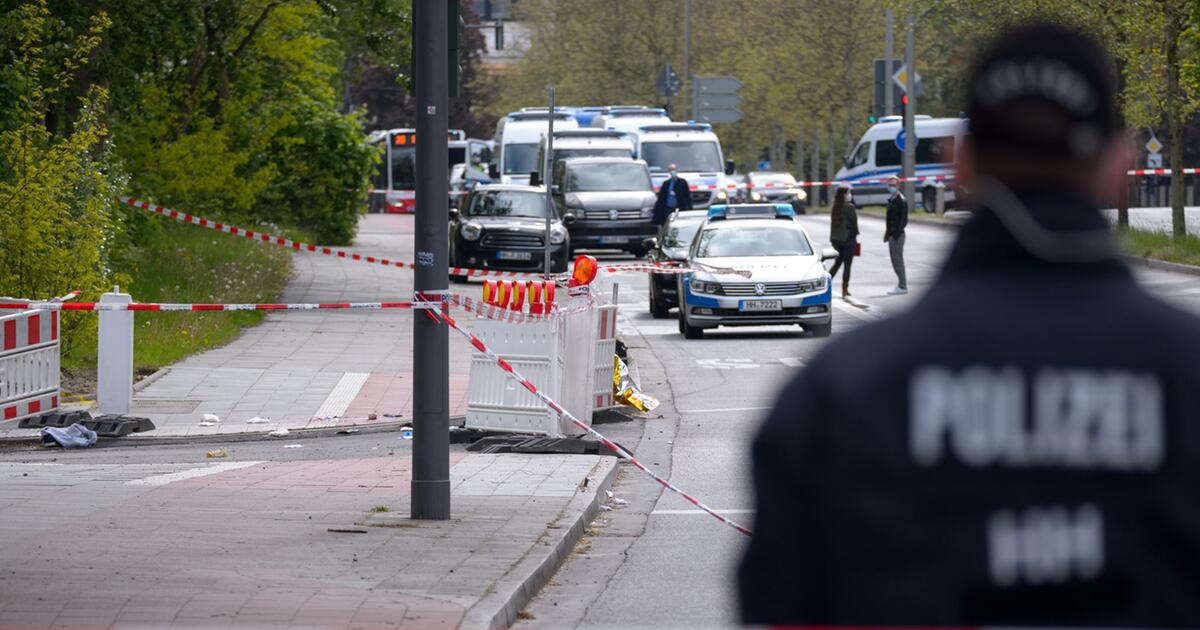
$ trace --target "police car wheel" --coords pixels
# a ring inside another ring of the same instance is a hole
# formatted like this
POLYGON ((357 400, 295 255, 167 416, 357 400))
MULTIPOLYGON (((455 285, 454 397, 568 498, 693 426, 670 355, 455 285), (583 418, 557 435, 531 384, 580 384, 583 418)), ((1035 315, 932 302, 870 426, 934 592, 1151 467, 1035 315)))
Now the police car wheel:
POLYGON ((679 328, 685 339, 699 339, 703 337, 703 329, 690 325, 687 321, 684 315, 681 306, 681 310, 679 320, 679 328))
POLYGON ((815 337, 829 337, 831 334, 832 324, 826 324, 824 325, 813 325, 806 328, 815 337))
POLYGON ((669 313, 669 309, 662 304, 661 293, 661 289, 657 286, 658 282, 651 277, 649 293, 649 310, 653 317, 657 319, 662 319, 668 317, 669 313))

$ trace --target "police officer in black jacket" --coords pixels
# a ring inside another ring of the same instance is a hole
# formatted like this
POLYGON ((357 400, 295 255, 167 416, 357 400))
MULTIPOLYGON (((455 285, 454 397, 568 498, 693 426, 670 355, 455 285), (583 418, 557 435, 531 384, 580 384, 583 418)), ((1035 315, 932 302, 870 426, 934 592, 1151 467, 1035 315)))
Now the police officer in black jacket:
POLYGON ((671 213, 677 210, 689 210, 693 208, 690 195, 690 188, 688 182, 677 175, 677 168, 676 164, 670 164, 668 168, 669 176, 661 185, 653 211, 652 224, 660 226, 664 224, 671 213))
POLYGON ((982 52, 967 81, 971 142, 960 157, 959 177, 979 211, 962 231, 936 283, 911 311, 836 338, 782 393, 753 444, 756 530, 738 570, 742 620, 755 624, 1023 624, 1166 627, 1200 624, 1200 320, 1145 293, 1117 256, 1110 230, 1097 208, 1114 207, 1129 155, 1116 119, 1111 63, 1094 41, 1070 29, 1042 24, 1009 30, 982 52))

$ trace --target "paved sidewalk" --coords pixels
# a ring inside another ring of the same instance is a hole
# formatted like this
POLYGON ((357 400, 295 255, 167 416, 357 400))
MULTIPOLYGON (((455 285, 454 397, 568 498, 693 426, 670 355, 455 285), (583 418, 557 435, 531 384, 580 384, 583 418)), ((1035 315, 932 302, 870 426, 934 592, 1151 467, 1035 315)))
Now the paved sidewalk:
MULTIPOLYGON (((193 356, 167 368, 166 373, 135 394, 132 414, 152 418, 157 428, 141 437, 208 435, 405 421, 412 421, 411 383, 412 311, 335 311, 325 310, 269 313, 261 325, 248 329, 229 345, 193 356), (222 421, 214 426, 199 426, 204 414, 216 414, 222 421), (266 417, 271 423, 247 424, 248 418, 266 417)), ((412 295, 412 271, 313 254, 297 253, 294 257, 293 274, 280 299, 284 302, 324 302, 398 300, 412 295)), ((412 260, 414 218, 410 215, 364 215, 353 251, 398 260, 412 260)), ((452 334, 450 338, 450 415, 465 415, 467 377, 472 349, 452 334)), ((16 422, 0 423, 0 437, 36 436, 36 431, 16 429, 16 422)), ((455 291, 477 293, 479 288, 457 285, 455 291)))
POLYGON ((411 460, 406 456, 337 460, 155 464, 59 464, 40 458, 24 462, 0 462, 0 567, 0 627, 246 627, 488 627, 513 623, 517 611, 550 575, 597 509, 596 497, 612 482, 615 458, 594 456, 458 454, 452 454, 453 519, 421 522, 406 519, 411 460), (394 512, 370 513, 375 506, 387 506, 394 512))

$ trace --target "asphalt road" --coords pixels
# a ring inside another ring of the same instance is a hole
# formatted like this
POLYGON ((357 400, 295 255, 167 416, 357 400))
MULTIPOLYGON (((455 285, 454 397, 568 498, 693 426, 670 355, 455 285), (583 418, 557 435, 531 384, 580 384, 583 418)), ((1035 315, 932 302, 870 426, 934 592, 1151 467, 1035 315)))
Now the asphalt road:
MULTIPOLYGON (((673 319, 654 320, 647 311, 647 280, 640 276, 623 276, 620 281, 621 327, 647 390, 662 401, 661 417, 646 421, 646 438, 659 437, 658 443, 642 439, 638 456, 652 461, 673 483, 745 525, 754 526, 748 446, 780 387, 820 351, 826 340, 800 335, 798 328, 778 327, 727 329, 705 333, 703 340, 683 340, 673 319)), ((728 627, 736 623, 735 567, 747 539, 631 469, 615 486, 615 496, 627 502, 604 514, 552 582, 528 608, 524 628, 728 627)), ((833 335, 844 334, 861 324, 908 309, 933 280, 954 237, 953 229, 909 223, 906 250, 910 295, 886 296, 896 282, 882 237, 883 221, 865 217, 861 222, 863 255, 855 261, 850 291, 865 310, 835 299, 833 335)), ((1200 277, 1138 270, 1139 278, 1153 290, 1200 314, 1200 277)), ((816 241, 828 237, 827 215, 800 218, 816 241)))

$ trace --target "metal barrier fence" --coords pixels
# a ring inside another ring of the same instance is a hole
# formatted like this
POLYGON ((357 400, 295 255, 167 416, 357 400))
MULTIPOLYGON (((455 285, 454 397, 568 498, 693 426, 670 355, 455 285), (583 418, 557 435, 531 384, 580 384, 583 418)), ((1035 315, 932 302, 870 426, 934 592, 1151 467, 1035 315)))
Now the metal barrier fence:
POLYGON ((59 312, 30 310, 0 316, 0 421, 12 421, 55 410, 59 407, 60 362, 59 312))

